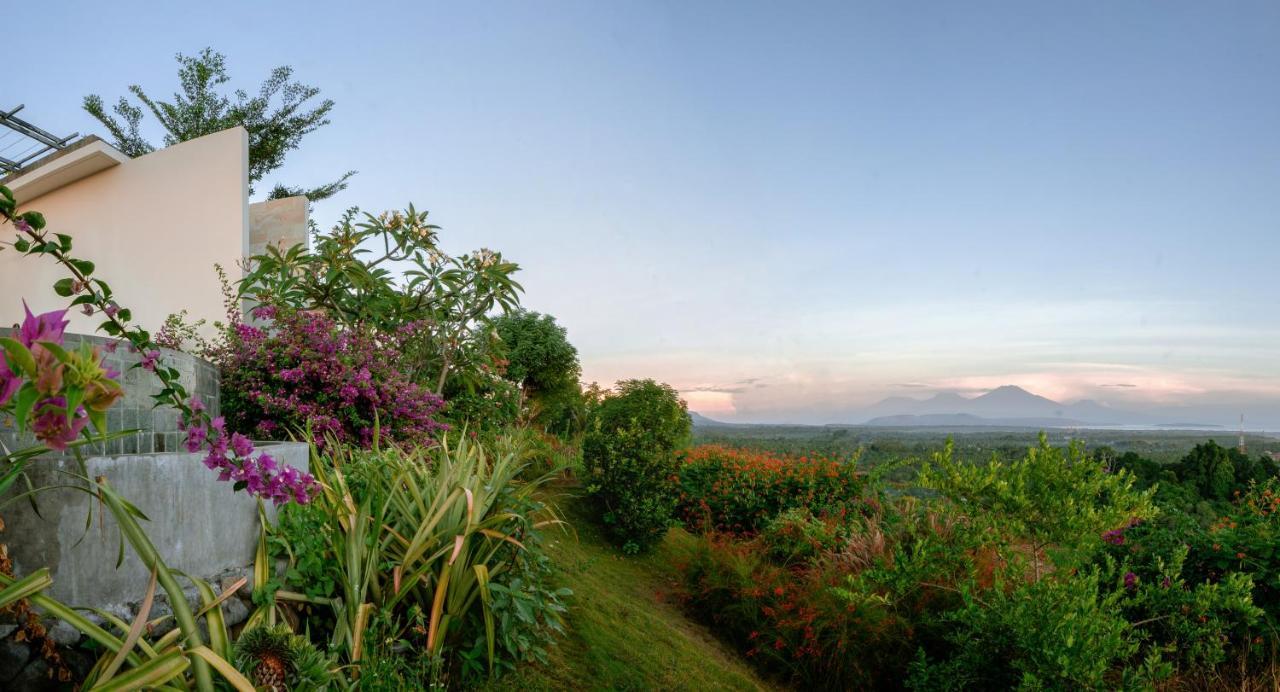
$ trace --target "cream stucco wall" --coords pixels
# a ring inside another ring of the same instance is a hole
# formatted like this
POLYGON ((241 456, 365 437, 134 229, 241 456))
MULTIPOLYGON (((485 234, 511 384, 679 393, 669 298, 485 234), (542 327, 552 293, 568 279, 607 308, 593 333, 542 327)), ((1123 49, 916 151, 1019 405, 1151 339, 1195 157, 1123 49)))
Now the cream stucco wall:
MULTIPOLYGON (((135 321, 154 332, 168 315, 186 308, 191 318, 220 319, 224 316, 221 292, 213 264, 220 263, 234 280, 241 274, 236 265, 249 241, 248 210, 248 142, 245 130, 237 127, 176 145, 117 165, 32 199, 18 199, 23 210, 34 209, 45 214, 49 230, 73 236, 73 255, 96 263, 95 276, 110 284, 120 305, 131 308, 135 321)), ((20 257, 8 250, 0 253, 0 325, 10 326, 21 319, 23 297, 35 312, 65 307, 68 301, 52 292, 52 284, 66 274, 48 258, 20 257)), ((91 334, 101 320, 73 313, 71 331, 91 334)))
POLYGON ((300 244, 309 248, 309 202, 304 195, 254 203, 249 205, 250 243, 246 254, 250 256, 266 253, 266 248, 273 245, 282 250, 287 250, 296 245, 300 244))

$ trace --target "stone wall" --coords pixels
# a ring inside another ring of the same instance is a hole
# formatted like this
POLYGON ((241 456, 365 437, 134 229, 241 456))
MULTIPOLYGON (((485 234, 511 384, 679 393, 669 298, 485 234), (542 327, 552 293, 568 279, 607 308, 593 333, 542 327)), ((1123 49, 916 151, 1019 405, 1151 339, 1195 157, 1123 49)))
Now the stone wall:
MULTIPOLYGON (((107 425, 109 433, 132 429, 137 432, 85 451, 89 454, 147 454, 181 451, 184 435, 178 429, 178 412, 170 407, 155 408, 152 396, 161 390, 160 381, 153 373, 133 366, 140 362, 142 355, 132 352, 127 345, 119 345, 113 353, 107 352, 105 347, 114 340, 98 336, 67 334, 65 343, 68 350, 77 348, 86 341, 102 349, 108 366, 123 374, 120 380, 126 394, 107 412, 107 425)), ((215 417, 219 411, 219 374, 215 366, 195 355, 162 349, 161 362, 180 370, 180 380, 189 393, 199 396, 215 417)), ((9 420, 0 420, 0 443, 11 449, 19 449, 37 443, 30 434, 19 435, 9 420)), ((3 328, 0 335, 11 331, 3 328)))

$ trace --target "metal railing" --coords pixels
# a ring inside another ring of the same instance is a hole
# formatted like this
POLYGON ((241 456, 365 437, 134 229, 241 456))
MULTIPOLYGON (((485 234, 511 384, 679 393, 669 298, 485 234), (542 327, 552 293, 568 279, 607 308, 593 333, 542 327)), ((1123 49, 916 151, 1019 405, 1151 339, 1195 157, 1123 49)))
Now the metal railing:
POLYGON ((21 104, 8 111, 0 111, 0 132, 0 173, 9 174, 17 171, 27 164, 51 152, 62 149, 79 136, 79 132, 62 138, 15 116, 25 107, 21 104))

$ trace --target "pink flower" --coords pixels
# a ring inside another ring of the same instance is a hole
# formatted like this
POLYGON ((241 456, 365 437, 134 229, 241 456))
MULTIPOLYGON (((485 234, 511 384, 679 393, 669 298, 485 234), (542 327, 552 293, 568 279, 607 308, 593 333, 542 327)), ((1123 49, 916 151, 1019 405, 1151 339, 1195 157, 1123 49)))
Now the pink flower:
POLYGON ((45 341, 62 344, 64 331, 69 324, 69 320, 64 320, 67 310, 46 312, 38 316, 32 314, 24 299, 25 317, 18 334, 18 340, 25 346, 30 348, 40 341, 45 341))
POLYGON ((249 457, 252 453, 254 448, 252 441, 245 436, 239 433, 234 433, 231 437, 231 449, 238 457, 245 458, 249 457))
POLYGON ((144 369, 153 372, 155 371, 160 354, 160 352, 156 350, 153 350, 146 352, 140 362, 140 366, 144 369))
POLYGON ((4 405, 17 391, 21 386, 23 381, 21 377, 9 370, 7 363, 3 357, 0 357, 0 405, 4 405))
POLYGON ((195 425, 188 425, 187 436, 185 443, 187 451, 193 453, 200 450, 207 438, 207 428, 203 425, 203 421, 197 421, 195 425))
POLYGON ((69 422, 66 410, 66 400, 62 397, 51 397, 37 404, 33 428, 36 438, 52 450, 63 451, 78 437, 88 420, 83 408, 79 408, 69 422))
POLYGON ((1132 572, 1127 572, 1124 576, 1123 580, 1125 588, 1131 590, 1135 588, 1138 582, 1138 578, 1136 574, 1132 572))

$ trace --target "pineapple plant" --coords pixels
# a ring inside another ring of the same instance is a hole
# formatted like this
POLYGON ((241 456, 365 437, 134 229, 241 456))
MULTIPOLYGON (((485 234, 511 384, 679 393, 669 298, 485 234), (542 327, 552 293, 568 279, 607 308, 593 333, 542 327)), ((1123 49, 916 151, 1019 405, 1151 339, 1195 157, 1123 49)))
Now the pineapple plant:
POLYGON ((235 647, 235 665, 243 673, 250 678, 258 689, 267 692, 300 692, 327 689, 331 678, 327 660, 305 637, 294 634, 286 624, 272 627, 261 626, 250 629, 242 633, 235 647))

